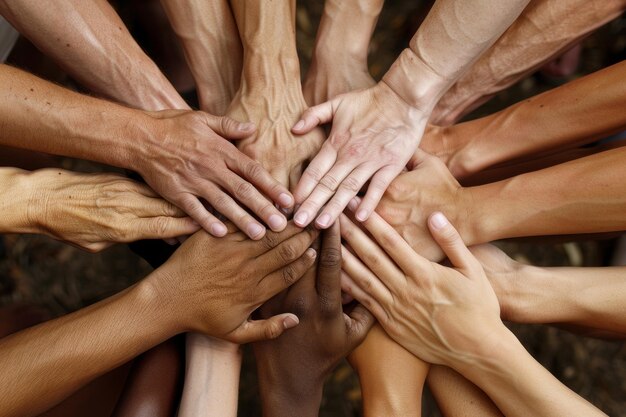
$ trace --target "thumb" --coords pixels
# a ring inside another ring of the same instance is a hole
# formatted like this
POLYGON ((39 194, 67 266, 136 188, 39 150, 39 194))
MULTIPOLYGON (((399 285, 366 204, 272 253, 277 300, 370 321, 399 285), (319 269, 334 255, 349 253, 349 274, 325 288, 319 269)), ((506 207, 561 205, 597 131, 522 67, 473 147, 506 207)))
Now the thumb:
POLYGON ((262 320, 247 320, 225 338, 230 341, 241 344, 278 338, 285 330, 292 328, 299 324, 299 320, 297 316, 291 313, 285 313, 262 320))
POLYGON ((335 100, 332 100, 307 109, 302 115, 300 120, 296 123, 292 129, 292 132, 296 134, 305 134, 309 132, 319 125, 330 122, 333 118, 334 114, 334 107, 335 100))
POLYGON ((431 233, 434 239, 446 255, 454 267, 469 270, 475 270, 482 267, 466 246, 457 230, 454 227, 441 212, 435 212, 428 218, 428 225, 431 233))
POLYGON ((243 139, 252 135, 256 130, 254 123, 246 122, 246 123, 238 121, 226 116, 216 116, 208 115, 207 119, 207 123, 212 130, 221 136, 226 139, 233 140, 243 139))
POLYGON ((359 345, 365 338, 367 334, 374 324, 375 320, 371 312, 366 309, 362 304, 357 304, 347 316, 347 320, 349 320, 350 335, 352 336, 352 340, 355 344, 355 347, 359 345))

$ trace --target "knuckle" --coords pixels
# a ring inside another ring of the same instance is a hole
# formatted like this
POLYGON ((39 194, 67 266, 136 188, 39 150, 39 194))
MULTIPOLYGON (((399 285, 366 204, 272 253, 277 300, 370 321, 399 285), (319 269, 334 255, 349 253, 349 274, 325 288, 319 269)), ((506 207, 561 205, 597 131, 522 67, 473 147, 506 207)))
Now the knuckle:
POLYGON ((156 218, 151 224, 151 232, 155 234, 157 236, 162 236, 166 234, 169 228, 169 220, 166 218, 156 218))
POLYGON ((278 322, 274 321, 272 321, 265 327, 265 331, 264 335, 266 339, 271 340, 271 339, 275 339, 281 335, 282 331, 281 326, 278 322))
POLYGON ((247 177, 249 178, 253 178, 257 179, 263 176, 264 172, 265 172, 261 164, 255 161, 251 161, 246 167, 245 172, 247 177))
POLYGON ((343 190, 348 191, 354 194, 358 193, 360 191, 361 185, 359 181, 355 178, 351 177, 349 177, 345 179, 344 180, 340 186, 340 189, 343 190))
POLYGON ((268 231, 267 231, 264 237, 259 241, 265 250, 270 250, 274 248, 280 241, 278 234, 274 232, 268 231))
POLYGON ((255 189, 250 183, 241 181, 237 184, 234 191, 236 196, 239 200, 243 200, 248 199, 254 194, 255 190, 255 189))
POLYGON ((319 260, 320 267, 327 269, 333 269, 340 268, 342 259, 341 252, 338 248, 329 248, 325 249, 322 255, 319 260))
POLYGON ((320 181, 322 177, 322 173, 319 168, 310 165, 305 171, 303 174, 303 177, 309 177, 316 182, 320 181))
POLYGON ((282 277, 284 281, 285 286, 288 287, 292 285, 297 279, 298 277, 295 270, 292 266, 288 266, 282 269, 282 277))
POLYGON ((285 245, 281 245, 278 249, 278 253, 281 259, 286 262, 290 262, 296 259, 297 255, 296 251, 294 247, 290 245, 284 244, 285 245))
POLYGON ((319 185, 328 191, 332 193, 336 191, 339 186, 339 182, 337 178, 336 178, 331 175, 327 174, 319 181, 319 185))

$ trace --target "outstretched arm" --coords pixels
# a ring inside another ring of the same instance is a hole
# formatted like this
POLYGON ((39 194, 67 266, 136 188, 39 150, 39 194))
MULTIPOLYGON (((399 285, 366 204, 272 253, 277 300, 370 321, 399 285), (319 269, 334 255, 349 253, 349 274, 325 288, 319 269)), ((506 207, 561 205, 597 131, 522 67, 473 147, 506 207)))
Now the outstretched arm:
POLYGON ((188 109, 187 105, 156 65, 141 49, 134 40, 113 8, 106 0, 61 0, 53 2, 42 2, 35 0, 1 0, 0 5, 0 12, 6 19, 43 52, 53 58, 58 64, 83 85, 102 96, 143 110, 188 109))

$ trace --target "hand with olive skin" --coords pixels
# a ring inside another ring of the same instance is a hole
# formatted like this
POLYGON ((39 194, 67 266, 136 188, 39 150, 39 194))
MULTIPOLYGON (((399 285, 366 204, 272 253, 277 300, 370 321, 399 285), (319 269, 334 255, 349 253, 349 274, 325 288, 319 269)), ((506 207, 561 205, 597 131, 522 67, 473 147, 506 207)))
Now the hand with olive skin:
POLYGON ((198 332, 240 344, 267 338, 275 338, 286 329, 297 325, 298 319, 294 314, 279 314, 272 317, 266 316, 266 320, 254 321, 249 320, 249 315, 266 301, 298 280, 314 263, 316 252, 310 246, 319 233, 311 229, 303 230, 290 223, 283 232, 269 232, 259 241, 250 240, 242 233, 231 227, 228 234, 221 238, 215 238, 202 231, 198 232, 185 241, 169 260, 159 270, 159 279, 154 279, 152 285, 166 307, 174 310, 175 314, 184 325, 184 331, 198 332))
POLYGON ((373 323, 372 315, 359 304, 348 312, 344 312, 341 301, 341 276, 340 233, 338 224, 327 231, 322 232, 319 263, 310 269, 301 280, 263 305, 259 311, 261 317, 266 318, 285 310, 298 316, 301 324, 273 340, 254 343, 254 348, 259 374, 261 394, 263 402, 263 416, 318 416, 324 380, 344 357, 362 342, 373 323))
POLYGON ((76 173, 59 169, 44 169, 32 172, 11 168, 1 168, 0 173, 0 187, 3 191, 3 219, 0 223, 0 231, 18 233, 39 233, 92 252, 98 252, 116 243, 125 243, 143 239, 166 239, 189 235, 201 228, 177 207, 160 197, 147 186, 116 174, 103 173, 91 174, 76 173), (20 217, 12 220, 18 212, 20 217))

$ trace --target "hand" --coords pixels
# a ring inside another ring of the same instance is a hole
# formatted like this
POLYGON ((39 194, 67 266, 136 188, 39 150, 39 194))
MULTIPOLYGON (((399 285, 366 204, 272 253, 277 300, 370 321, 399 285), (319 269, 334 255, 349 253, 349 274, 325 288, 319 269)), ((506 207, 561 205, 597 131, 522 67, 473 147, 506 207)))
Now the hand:
POLYGON ((172 309, 173 315, 182 325, 184 332, 194 331, 240 344, 267 338, 275 338, 286 329, 297 325, 298 319, 292 314, 280 314, 266 320, 256 321, 247 320, 251 313, 263 303, 298 280, 314 263, 316 252, 309 247, 318 234, 314 229, 302 230, 290 223, 282 233, 268 232, 260 241, 253 241, 231 227, 228 234, 222 238, 215 238, 201 230, 188 239, 158 271, 155 277, 150 277, 154 291, 161 299, 164 308, 172 309))
POLYGON ((302 94, 299 81, 291 86, 268 86, 270 91, 265 91, 246 87, 246 81, 235 97, 228 113, 233 118, 254 122, 257 126, 257 132, 249 138, 238 142, 238 147, 243 153, 261 164, 279 183, 291 189, 297 184, 305 167, 319 149, 325 137, 322 129, 314 129, 302 137, 295 138, 289 129, 306 107, 302 94))
POLYGON ((316 221, 316 226, 323 228, 330 226, 367 181, 371 179, 367 192, 357 212, 357 219, 363 221, 367 219, 392 181, 403 170, 419 144, 428 116, 421 110, 411 107, 383 81, 371 88, 342 95, 330 101, 308 109, 292 130, 297 134, 307 133, 317 125, 333 121, 330 136, 303 174, 294 192, 296 203, 301 205, 294 218, 298 226, 306 226, 312 221, 322 207, 326 204, 316 221))
POLYGON ((91 252, 98 252, 118 242, 131 242, 143 239, 165 239, 188 235, 197 231, 199 226, 174 205, 162 199, 148 187, 127 178, 114 174, 80 174, 58 169, 42 169, 25 176, 30 196, 30 203, 27 208, 29 221, 37 225, 37 231, 58 240, 63 241, 91 252))
POLYGON ((336 97, 336 96, 353 91, 373 87, 376 83, 369 73, 366 61, 363 66, 354 61, 341 65, 337 65, 337 57, 334 56, 327 59, 328 63, 323 63, 315 59, 312 61, 303 84, 303 92, 306 102, 311 106, 318 105, 336 97))
POLYGON ((363 225, 375 240, 371 239, 342 214, 341 221, 342 236, 357 255, 343 250, 344 270, 354 285, 343 285, 347 290, 373 313, 390 336, 415 355, 428 362, 454 367, 484 354, 498 335, 507 331, 502 322, 497 298, 480 264, 467 248, 456 230, 440 212, 429 216, 428 224, 433 237, 445 253, 454 267, 450 268, 431 262, 417 254, 390 225, 375 214, 363 225))
POLYGON ((217 117, 201 112, 179 111, 165 111, 151 114, 157 119, 159 128, 159 141, 146 148, 147 154, 139 157, 137 170, 153 189, 186 212, 206 230, 215 236, 224 236, 227 232, 226 226, 203 205, 202 200, 206 201, 211 207, 229 219, 252 239, 261 239, 265 233, 265 228, 237 202, 248 208, 275 231, 283 230, 286 225, 286 219, 272 202, 284 208, 293 207, 293 199, 287 189, 281 185, 257 163, 241 153, 226 139, 240 140, 255 133, 254 125, 240 123, 226 117, 217 117))
POLYGON ((253 344, 259 370, 261 393, 264 400, 264 414, 275 416, 285 413, 284 407, 298 404, 298 410, 289 414, 302 416, 307 415, 306 409, 313 415, 318 415, 324 379, 345 356, 361 343, 373 323, 372 315, 359 304, 348 313, 342 309, 340 277, 341 272, 340 231, 338 225, 323 233, 322 238, 319 262, 316 267, 310 269, 300 281, 284 292, 279 294, 261 307, 260 314, 264 319, 280 312, 288 311, 298 316, 301 322, 298 326, 274 340, 253 344))
POLYGON ((474 243, 471 233, 464 229, 469 229, 466 219, 471 206, 466 197, 465 189, 457 182, 443 163, 437 158, 418 149, 415 154, 416 167, 411 171, 403 173, 394 180, 378 206, 377 213, 399 232, 402 237, 409 243, 415 252, 432 261, 440 261, 443 257, 443 252, 433 239, 427 228, 427 218, 428 214, 438 210, 446 213, 454 223, 462 226, 462 235, 468 244, 474 243))

